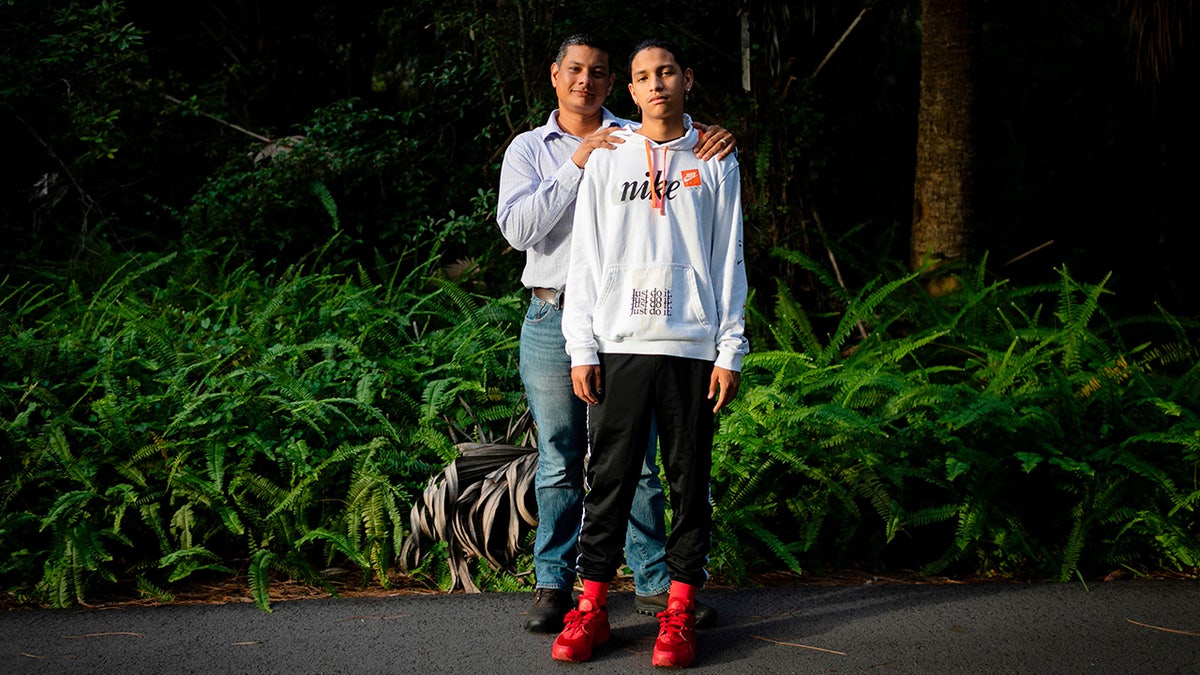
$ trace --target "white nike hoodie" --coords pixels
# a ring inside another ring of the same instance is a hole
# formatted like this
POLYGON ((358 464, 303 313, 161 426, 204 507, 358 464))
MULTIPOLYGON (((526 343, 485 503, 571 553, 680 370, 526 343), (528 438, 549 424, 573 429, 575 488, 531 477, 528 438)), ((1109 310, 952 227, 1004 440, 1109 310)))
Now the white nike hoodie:
POLYGON ((599 364, 597 353, 668 355, 714 361, 716 366, 740 372, 743 356, 749 351, 744 322, 747 283, 743 256, 739 166, 734 157, 701 161, 692 152, 700 135, 691 125, 683 137, 661 144, 645 138, 630 125, 614 133, 626 141, 610 151, 595 151, 589 158, 578 193, 573 228, 570 264, 564 296, 563 333, 573 366, 599 364))

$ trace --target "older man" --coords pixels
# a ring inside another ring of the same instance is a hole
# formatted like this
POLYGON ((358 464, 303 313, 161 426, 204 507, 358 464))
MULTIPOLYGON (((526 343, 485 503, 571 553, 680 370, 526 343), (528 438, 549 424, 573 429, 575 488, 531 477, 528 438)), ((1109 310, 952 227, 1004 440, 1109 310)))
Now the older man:
MULTIPOLYGON (((501 174, 497 220, 504 238, 516 249, 526 251, 526 263, 521 280, 532 296, 520 337, 520 373, 538 432, 539 464, 535 482, 539 519, 534 547, 535 595, 523 627, 532 632, 558 633, 564 615, 576 605, 571 594, 576 575, 577 542, 582 516, 584 463, 587 452, 586 406, 573 394, 570 358, 566 351, 561 324, 575 202, 583 170, 594 150, 612 150, 620 141, 611 133, 628 123, 602 107, 615 82, 607 47, 595 36, 579 34, 565 39, 549 72, 559 105, 543 126, 517 136, 506 151, 501 174)), ((636 612, 653 615, 665 609, 671 580, 665 562, 664 501, 655 460, 655 438, 651 431, 626 534, 625 557, 634 575, 636 612)), ((735 144, 727 130, 710 126, 694 153, 702 159, 730 154, 735 144)), ((696 607, 697 626, 715 623, 715 610, 699 602, 696 607)))

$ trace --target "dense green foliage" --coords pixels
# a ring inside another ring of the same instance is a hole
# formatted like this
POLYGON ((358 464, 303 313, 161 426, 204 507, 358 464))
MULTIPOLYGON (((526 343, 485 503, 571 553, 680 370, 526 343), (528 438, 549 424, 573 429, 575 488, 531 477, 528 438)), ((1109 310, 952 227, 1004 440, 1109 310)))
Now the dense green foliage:
MULTIPOLYGON (((144 593, 167 597, 171 584, 199 574, 245 572, 263 605, 270 570, 320 584, 324 567, 348 566, 385 585, 405 530, 407 509, 428 477, 453 456, 452 441, 521 441, 524 407, 515 368, 515 336, 524 298, 476 295, 446 278, 429 257, 407 257, 408 265, 346 269, 314 259, 263 275, 212 253, 132 259, 92 294, 73 286, 57 297, 51 285, 4 285, 0 414, 0 540, 5 544, 0 579, 18 593, 63 606, 115 585, 134 583, 144 593)), ((1193 346, 1196 327, 1164 314, 1138 321, 1115 322, 1102 310, 1103 286, 1077 282, 1063 269, 1055 286, 1018 288, 988 278, 983 264, 963 273, 964 289, 948 298, 931 299, 907 276, 880 279, 854 294, 841 292, 845 307, 824 335, 784 285, 754 317, 756 353, 747 360, 742 394, 722 421, 713 480, 719 525, 712 571, 733 582, 760 567, 899 566, 930 572, 1052 578, 1095 575, 1116 568, 1194 570, 1200 557, 1196 536, 1200 457, 1200 361, 1193 346)), ((786 249, 779 254, 836 286, 814 263, 786 249)))
POLYGON ((58 605, 84 600, 95 587, 136 581, 142 591, 165 595, 170 584, 200 572, 246 572, 258 591, 269 568, 317 583, 319 567, 342 561, 385 584, 400 544, 407 506, 425 478, 453 456, 453 436, 506 438, 511 421, 524 412, 516 379, 514 325, 522 314, 516 298, 477 298, 440 276, 429 257, 407 257, 408 265, 342 269, 315 258, 265 275, 214 253, 199 252, 185 259, 165 255, 131 260, 94 293, 84 293, 74 284, 58 296, 51 285, 3 285, 2 379, 0 386, 0 533, 3 583, 58 605))
MULTIPOLYGON (((720 521, 718 567, 746 570, 748 540, 757 540, 766 560, 783 561, 798 572, 814 562, 920 569, 924 572, 1064 579, 1122 568, 1194 570, 1200 561, 1198 526, 1200 447, 1200 358, 1194 346, 1196 326, 1165 314, 1117 323, 1103 309, 1104 284, 1080 283, 1062 268, 1057 285, 1023 288, 989 279, 982 263, 976 270, 962 270, 963 289, 948 298, 930 299, 916 286, 915 275, 879 281, 854 294, 844 293, 845 308, 827 334, 819 334, 801 304, 781 285, 768 324, 772 336, 746 362, 743 394, 722 423, 715 495, 720 521)), ((780 254, 814 271, 818 266, 791 251, 780 254)))

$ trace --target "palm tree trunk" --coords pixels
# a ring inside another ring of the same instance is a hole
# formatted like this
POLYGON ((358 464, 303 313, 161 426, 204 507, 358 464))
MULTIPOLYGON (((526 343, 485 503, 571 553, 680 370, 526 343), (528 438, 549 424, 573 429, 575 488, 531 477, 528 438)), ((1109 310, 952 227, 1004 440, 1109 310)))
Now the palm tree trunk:
POLYGON ((971 255, 972 236, 973 168, 975 153, 972 130, 972 108, 974 97, 972 70, 973 51, 976 34, 971 0, 922 0, 921 73, 914 205, 909 264, 913 270, 945 260, 961 260, 971 255))

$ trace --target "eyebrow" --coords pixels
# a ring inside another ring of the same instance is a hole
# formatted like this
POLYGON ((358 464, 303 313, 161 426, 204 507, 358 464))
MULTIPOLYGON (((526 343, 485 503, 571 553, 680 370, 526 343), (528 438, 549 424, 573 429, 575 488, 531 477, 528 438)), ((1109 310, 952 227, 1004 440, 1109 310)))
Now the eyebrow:
POLYGON ((649 72, 657 72, 665 70, 678 70, 674 64, 668 64, 662 64, 649 68, 640 69, 632 72, 631 75, 635 76, 649 72))
POLYGON ((565 61, 563 66, 576 66, 590 70, 601 69, 608 70, 608 66, 598 64, 589 66, 583 62, 575 60, 565 61))

